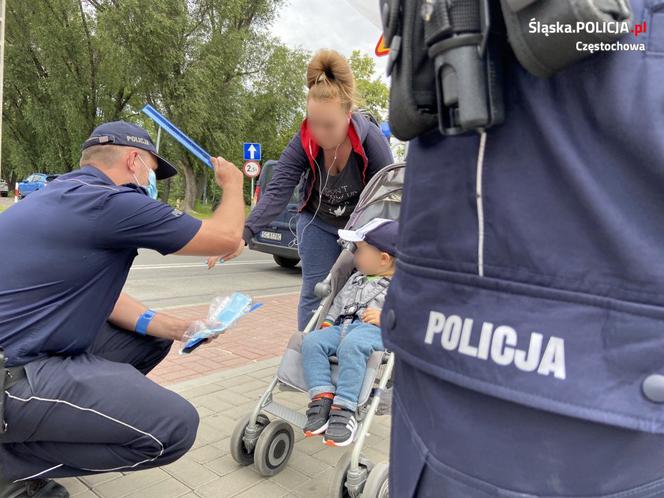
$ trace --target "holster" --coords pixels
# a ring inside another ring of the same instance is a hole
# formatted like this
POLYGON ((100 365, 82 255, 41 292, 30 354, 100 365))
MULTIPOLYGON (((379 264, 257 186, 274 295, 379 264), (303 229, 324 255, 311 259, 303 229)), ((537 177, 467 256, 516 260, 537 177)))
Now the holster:
POLYGON ((501 64, 495 59, 502 53, 497 39, 489 43, 489 33, 492 22, 489 0, 381 0, 381 4, 385 43, 391 47, 387 70, 392 79, 390 91, 390 123, 392 134, 402 140, 410 140, 436 127, 445 135, 455 135, 488 128, 501 123, 504 119, 500 75, 501 64))
POLYGON ((577 50, 577 42, 613 42, 625 34, 617 31, 616 23, 625 29, 632 16, 629 0, 418 0, 380 0, 385 42, 391 48, 386 72, 391 76, 389 117, 392 134, 402 140, 410 140, 437 127, 443 135, 449 136, 482 131, 502 123, 505 119, 502 76, 507 39, 520 64, 535 76, 546 78, 589 56, 592 52, 577 50), (572 27, 578 31, 547 36, 537 30, 539 20, 547 25, 572 27), (607 32, 594 26, 608 26, 607 32))

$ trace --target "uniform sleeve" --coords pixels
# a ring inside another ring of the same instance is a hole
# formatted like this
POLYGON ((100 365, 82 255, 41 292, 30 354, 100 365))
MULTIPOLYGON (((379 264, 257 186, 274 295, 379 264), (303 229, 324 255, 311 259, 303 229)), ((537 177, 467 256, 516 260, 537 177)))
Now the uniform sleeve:
POLYGON ((202 222, 166 204, 135 191, 122 191, 109 197, 103 206, 99 215, 96 230, 96 239, 99 246, 110 249, 119 248, 144 248, 156 250, 164 255, 173 253, 178 251, 194 238, 201 226, 202 222))

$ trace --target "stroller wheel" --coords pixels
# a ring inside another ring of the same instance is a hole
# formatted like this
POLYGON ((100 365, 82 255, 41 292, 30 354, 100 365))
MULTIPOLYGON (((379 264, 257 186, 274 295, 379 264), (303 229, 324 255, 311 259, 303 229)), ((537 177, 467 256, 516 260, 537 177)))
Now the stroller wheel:
POLYGON ((372 469, 367 480, 362 494, 362 498, 389 498, 389 487, 388 483, 389 471, 389 465, 385 462, 381 462, 372 469))
MULTIPOLYGON (((237 463, 244 466, 252 464, 254 461, 254 450, 249 451, 243 439, 245 436, 245 431, 248 425, 251 415, 247 414, 239 420, 234 429, 230 439, 230 451, 233 458, 237 463)), ((257 419, 257 423, 260 433, 270 423, 269 419, 265 416, 260 414, 257 419)))
POLYGON ((254 457, 254 463, 259 474, 266 477, 272 476, 280 472, 286 465, 291 455, 294 445, 294 432, 289 423, 280 420, 271 422, 263 431, 260 435, 256 447, 254 457))
POLYGON ((371 470, 372 464, 364 457, 360 457, 360 461, 359 468, 355 476, 349 476, 351 464, 351 458, 352 450, 345 453, 339 460, 335 467, 335 471, 331 481, 328 496, 331 498, 352 498, 356 496, 365 496, 359 492, 363 487, 366 480, 366 476, 371 470), (347 485, 352 485, 353 480, 357 490, 356 494, 351 494, 347 485))

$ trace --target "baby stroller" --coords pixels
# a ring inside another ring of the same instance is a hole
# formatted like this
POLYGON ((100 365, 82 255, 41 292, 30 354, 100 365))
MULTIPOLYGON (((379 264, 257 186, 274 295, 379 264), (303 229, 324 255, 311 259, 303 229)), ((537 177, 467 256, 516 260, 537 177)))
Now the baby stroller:
MULTIPOLYGON (((281 391, 292 391, 307 392, 302 365, 300 349, 303 335, 319 328, 335 298, 354 270, 353 255, 349 248, 345 247, 325 280, 316 285, 316 293, 321 299, 321 304, 303 331, 293 335, 284 354, 276 375, 260 399, 253 412, 240 419, 231 436, 231 453, 236 462, 242 465, 254 464, 259 473, 264 476, 272 476, 281 471, 287 464, 292 452, 295 440, 293 426, 303 429, 307 419, 306 415, 277 402, 272 398, 276 387, 281 391), (270 421, 268 414, 279 419, 270 421)), ((390 401, 388 397, 394 363, 393 353, 380 351, 372 354, 369 360, 359 399, 356 417, 359 423, 352 449, 339 460, 331 485, 330 497, 388 497, 388 463, 375 465, 362 455, 362 449, 374 416, 389 413, 390 401)), ((404 163, 387 166, 367 184, 347 225, 346 229, 355 229, 378 217, 397 220, 399 216, 405 169, 404 163)), ((336 383, 336 359, 331 357, 332 377, 336 383)))

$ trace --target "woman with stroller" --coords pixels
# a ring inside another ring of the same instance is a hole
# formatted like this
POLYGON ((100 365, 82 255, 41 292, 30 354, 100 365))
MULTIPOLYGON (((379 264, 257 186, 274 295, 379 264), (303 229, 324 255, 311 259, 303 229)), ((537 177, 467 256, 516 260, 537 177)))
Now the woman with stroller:
MULTIPOLYGON (((348 61, 334 50, 320 50, 311 60, 307 69, 307 115, 300 129, 283 152, 274 171, 274 175, 246 222, 243 237, 246 244, 285 209, 297 185, 301 190, 297 231, 298 250, 302 265, 303 279, 298 310, 298 328, 303 331, 320 301, 314 292, 315 285, 326 277, 341 251, 337 241, 337 230, 345 226, 358 201, 364 187, 378 171, 392 163, 393 159, 389 144, 379 128, 361 113, 354 111, 357 100, 354 78, 348 61)), ((208 266, 213 266, 219 258, 211 258, 208 266)))

